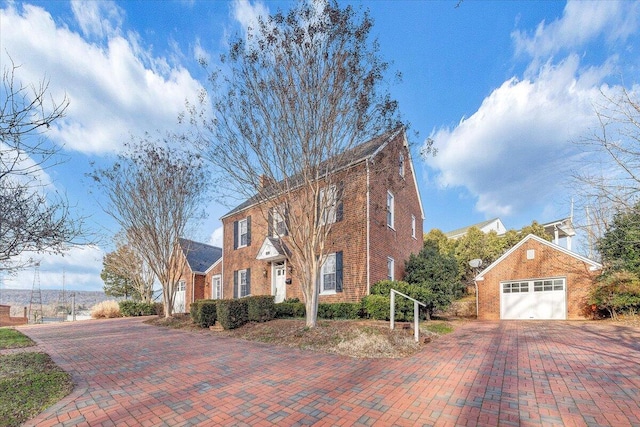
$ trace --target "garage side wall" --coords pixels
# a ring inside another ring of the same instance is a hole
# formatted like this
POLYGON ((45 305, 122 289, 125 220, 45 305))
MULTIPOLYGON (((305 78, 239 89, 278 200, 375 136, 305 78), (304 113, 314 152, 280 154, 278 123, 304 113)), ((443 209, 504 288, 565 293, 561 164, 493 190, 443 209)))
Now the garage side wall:
POLYGON ((590 271, 590 265, 583 261, 553 247, 532 239, 526 241, 484 275, 484 280, 478 282, 478 318, 482 320, 500 320, 500 290, 501 282, 561 277, 566 278, 567 305, 567 319, 585 319, 590 313, 587 301, 589 292, 599 271, 590 271))

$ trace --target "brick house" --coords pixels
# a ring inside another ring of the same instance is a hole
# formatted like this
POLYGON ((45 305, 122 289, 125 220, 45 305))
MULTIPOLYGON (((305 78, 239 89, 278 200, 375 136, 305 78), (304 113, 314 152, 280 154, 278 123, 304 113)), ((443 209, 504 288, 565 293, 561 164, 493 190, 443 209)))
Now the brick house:
MULTIPOLYGON (((398 128, 357 146, 347 152, 349 161, 332 172, 336 184, 321 190, 333 202, 326 219, 333 222, 326 244, 327 259, 321 268, 320 281, 320 302, 358 301, 368 293, 371 285, 383 279, 401 279, 404 274, 404 262, 410 254, 419 252, 423 243, 423 210, 404 128, 398 128)), ((270 210, 266 213, 265 205, 250 199, 241 204, 222 217, 223 231, 222 293, 217 297, 234 298, 250 295, 274 295, 277 303, 289 297, 303 299, 296 273, 287 262, 289 252, 285 224, 295 212, 280 213, 270 210)))
POLYGON ((587 302, 588 294, 602 266, 598 263, 581 256, 565 248, 534 235, 530 234, 476 276, 475 281, 477 288, 477 309, 478 319, 485 320, 512 319, 583 319, 590 314, 587 302))
POLYGON ((186 259, 180 280, 178 284, 174 301, 174 313, 184 313, 189 311, 189 307, 191 303, 198 299, 207 299, 220 297, 221 293, 222 248, 182 238, 181 237, 180 242, 181 253, 186 259))

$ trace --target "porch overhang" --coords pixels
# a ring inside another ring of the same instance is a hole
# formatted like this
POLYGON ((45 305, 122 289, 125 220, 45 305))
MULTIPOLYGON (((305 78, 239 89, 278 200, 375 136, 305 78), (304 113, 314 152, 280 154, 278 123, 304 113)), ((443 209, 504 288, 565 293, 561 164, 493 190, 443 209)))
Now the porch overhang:
POLYGON ((258 253, 256 258, 257 260, 269 262, 286 260, 287 256, 287 248, 278 238, 266 237, 258 253))

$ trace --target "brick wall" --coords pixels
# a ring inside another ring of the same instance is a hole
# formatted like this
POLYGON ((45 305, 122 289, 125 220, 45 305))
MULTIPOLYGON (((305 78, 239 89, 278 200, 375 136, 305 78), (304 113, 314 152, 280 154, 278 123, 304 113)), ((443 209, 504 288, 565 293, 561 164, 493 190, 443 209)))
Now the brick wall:
POLYGON ((587 302, 588 294, 599 271, 590 271, 590 264, 550 246, 530 238, 492 269, 484 276, 484 280, 478 282, 478 318, 484 320, 500 320, 500 282, 505 281, 528 280, 556 277, 566 278, 567 319, 582 319, 588 317, 590 312, 587 302), (527 259, 527 250, 533 250, 535 254, 534 259, 527 259))
MULTIPOLYGON (((417 253, 422 247, 422 214, 409 160, 409 154, 404 144, 404 134, 391 141, 369 164, 363 162, 339 173, 332 181, 343 183, 343 220, 333 224, 326 242, 326 253, 343 252, 343 291, 332 295, 320 295, 320 302, 358 301, 368 293, 369 285, 387 278, 387 256, 395 259, 395 278, 401 279, 404 272, 404 263, 411 253, 417 253), (387 189, 395 196, 395 230, 386 226, 386 205, 387 189), (370 280, 367 284, 367 228, 368 224, 370 228, 370 280), (402 178, 399 173, 399 156, 402 151, 405 161, 405 174, 402 178), (411 215, 416 219, 415 238, 411 233, 411 215), (367 204, 367 185, 370 192, 369 208, 367 204), (372 218, 367 224, 367 211, 372 218), (369 179, 367 183, 367 166, 369 166, 369 179)), ((251 268, 251 295, 272 295, 272 272, 271 263, 255 259, 268 232, 267 219, 268 213, 264 207, 254 206, 223 219, 223 249, 224 253, 223 298, 233 298, 234 271, 251 268), (234 250, 234 238, 233 223, 251 216, 251 245, 234 250)), ((303 298, 296 272, 287 268, 287 278, 292 281, 287 286, 287 298, 303 298)), ((285 244, 288 238, 284 237, 285 244)))
POLYGON ((0 327, 5 326, 14 326, 18 325, 27 324, 28 320, 26 316, 26 307, 25 310, 25 317, 11 317, 10 312, 11 307, 7 305, 0 305, 0 327))
POLYGON ((395 270, 394 278, 399 281, 404 277, 404 263, 411 253, 417 253, 422 249, 423 223, 421 209, 419 200, 414 183, 413 171, 409 164, 409 153, 404 144, 404 137, 400 135, 375 158, 375 163, 371 166, 370 225, 371 284, 387 279, 387 257, 394 258, 395 270), (393 194, 395 203, 395 219, 393 229, 387 225, 387 194, 388 190, 393 194), (404 153, 405 163, 404 178, 399 175, 399 159, 400 153, 404 153), (412 237, 411 222, 412 214, 416 220, 415 237, 412 237))

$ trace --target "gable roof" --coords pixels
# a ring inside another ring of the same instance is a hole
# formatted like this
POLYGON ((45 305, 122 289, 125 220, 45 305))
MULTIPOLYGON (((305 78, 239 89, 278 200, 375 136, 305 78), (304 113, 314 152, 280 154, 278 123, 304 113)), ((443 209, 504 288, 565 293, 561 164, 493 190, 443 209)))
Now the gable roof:
POLYGON ((474 279, 476 281, 482 281, 487 273, 527 242, 533 240, 581 261, 587 264, 591 265, 591 270, 598 270, 602 268, 601 264, 587 258, 560 246, 535 235, 529 234, 500 257, 477 275, 474 279))
MULTIPOLYGON (((374 157, 391 141, 401 133, 404 133, 404 127, 400 127, 386 132, 348 150, 340 155, 340 161, 335 167, 332 172, 336 172, 370 159, 374 157)), ((257 204, 263 201, 264 195, 260 197, 257 195, 248 199, 225 214, 219 219, 223 219, 257 204)), ((291 182, 296 182, 296 176, 290 178, 291 182)), ((420 200, 421 210, 423 205, 420 200)), ((414 177, 415 182, 415 173, 413 173, 414 177)), ((418 188, 416 184, 416 192, 418 188)), ((418 198, 420 198, 418 191, 418 198)))
POLYGON ((488 220, 475 224, 464 227, 451 231, 443 234, 449 238, 453 238, 460 237, 468 232, 468 230, 474 227, 482 231, 483 228, 495 222, 499 222, 503 227, 501 220, 498 218, 494 218, 489 220, 488 220))
POLYGON ((193 273, 205 274, 208 269, 222 257, 222 248, 182 238, 179 238, 180 242, 181 248, 193 273))

